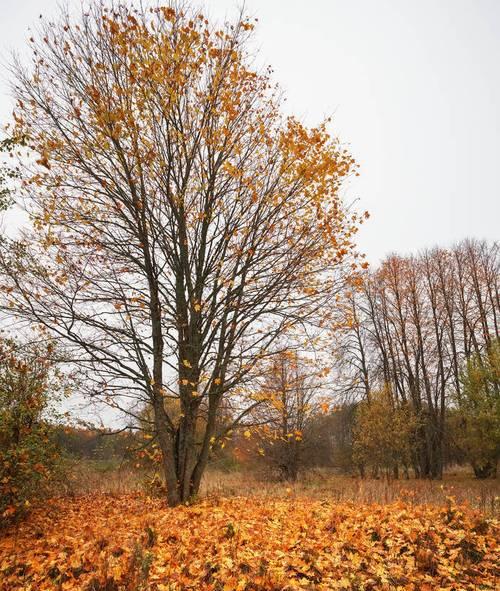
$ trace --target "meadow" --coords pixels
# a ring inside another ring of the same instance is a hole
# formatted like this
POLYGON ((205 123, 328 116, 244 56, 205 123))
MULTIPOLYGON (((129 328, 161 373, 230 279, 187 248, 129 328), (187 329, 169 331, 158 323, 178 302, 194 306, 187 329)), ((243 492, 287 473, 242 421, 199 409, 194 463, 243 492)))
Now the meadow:
MULTIPOLYGON (((278 498, 296 496, 318 499, 328 499, 336 502, 371 503, 385 504, 401 501, 412 504, 428 504, 443 505, 450 496, 459 504, 465 504, 491 517, 498 517, 500 513, 500 484, 498 479, 475 479, 470 468, 457 466, 446 471, 442 480, 419 479, 407 479, 363 478, 342 474, 332 470, 319 468, 306 470, 295 483, 284 483, 276 480, 266 471, 238 469, 233 470, 209 469, 203 479, 200 494, 200 498, 245 496, 278 498)), ((151 472, 137 469, 128 463, 118 464, 112 461, 78 461, 78 467, 71 470, 63 490, 65 494, 82 496, 97 493, 118 495, 143 492, 154 496, 161 495, 162 487, 151 472)))
MULTIPOLYGON (((496 219, 487 200, 499 182, 477 184, 488 170, 488 141, 470 135, 462 113, 473 113, 469 128, 477 131, 477 113, 484 111, 483 83, 493 78, 485 56, 472 60, 471 10, 463 12, 467 28, 459 41, 467 60, 442 39, 446 27, 459 34, 456 6, 439 26, 435 9, 418 23, 413 10, 366 12, 366 32, 358 13, 343 48, 333 28, 345 2, 297 3, 297 29, 288 21, 293 2, 269 26, 282 55, 297 47, 305 61, 292 59, 293 76, 307 92, 306 112, 285 90, 293 80, 282 80, 259 49, 257 0, 226 16, 191 0, 70 0, 52 16, 38 13, 49 0, 37 0, 35 20, 6 62, 11 105, 0 136, 0 591, 499 591, 500 473, 500 243, 475 223, 496 219), (367 104, 330 96, 318 79, 311 85, 304 76, 320 63, 322 76, 346 88, 342 67, 357 64, 368 87, 353 86, 367 104), (343 104, 360 108, 359 137, 341 137, 343 104), (319 52, 302 37, 313 13, 328 29, 319 52), (465 109, 455 108, 464 86, 480 93, 465 109), (398 39, 381 34, 372 16, 381 12, 398 39), (441 72, 431 44, 434 31, 447 56, 441 72), (372 244, 360 235, 372 209, 376 223, 372 244), (351 53, 376 28, 366 57, 351 53), (383 94, 376 95, 374 64, 381 65, 383 94), (456 158, 458 130, 465 146, 463 167, 456 158), (459 73, 447 106, 442 90, 459 73), (368 173, 363 190, 355 185, 362 164, 368 173), (416 79, 411 78, 420 55, 425 57, 416 79), (286 25, 286 38, 275 34, 280 21, 286 25), (436 103, 444 105, 445 118, 433 112, 436 103), (414 39, 418 43, 405 55, 404 45, 414 39), (480 165, 471 165, 470 154, 480 155, 480 165), (328 101, 314 109, 314 97, 328 101)), ((487 26, 494 22, 489 9, 482 16, 487 26)))

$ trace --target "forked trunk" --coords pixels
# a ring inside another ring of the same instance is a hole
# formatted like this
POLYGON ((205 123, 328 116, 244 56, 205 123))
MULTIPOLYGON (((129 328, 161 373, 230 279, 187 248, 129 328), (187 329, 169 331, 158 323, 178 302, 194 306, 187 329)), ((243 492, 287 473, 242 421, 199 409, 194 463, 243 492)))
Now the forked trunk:
POLYGON ((208 463, 212 437, 215 432, 216 405, 215 400, 209 411, 202 442, 196 441, 196 414, 186 409, 182 418, 173 436, 166 421, 161 419, 165 414, 161 407, 155 409, 155 421, 162 457, 162 464, 167 490, 167 501, 170 506, 175 506, 189 501, 198 494, 203 476, 208 463))

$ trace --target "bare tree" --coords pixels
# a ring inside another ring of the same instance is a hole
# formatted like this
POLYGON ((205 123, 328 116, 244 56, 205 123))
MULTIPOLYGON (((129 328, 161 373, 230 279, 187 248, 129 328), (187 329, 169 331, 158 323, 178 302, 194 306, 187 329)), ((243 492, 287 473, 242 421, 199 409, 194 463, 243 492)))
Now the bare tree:
POLYGON ((291 482, 296 481, 301 468, 305 445, 314 445, 314 441, 308 440, 308 430, 312 420, 321 410, 321 404, 327 404, 322 395, 322 388, 326 371, 311 360, 299 355, 296 351, 289 350, 273 357, 262 377, 261 386, 256 394, 263 402, 253 413, 257 423, 263 426, 260 431, 264 455, 267 462, 278 469, 280 477, 291 482))

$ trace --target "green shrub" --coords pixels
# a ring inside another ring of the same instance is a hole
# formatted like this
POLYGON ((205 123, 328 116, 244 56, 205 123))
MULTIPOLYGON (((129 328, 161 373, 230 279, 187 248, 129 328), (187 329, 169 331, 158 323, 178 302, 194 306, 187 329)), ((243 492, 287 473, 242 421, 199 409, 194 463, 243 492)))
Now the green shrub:
POLYGON ((461 377, 461 389, 456 398, 457 408, 457 417, 456 438, 457 444, 473 467, 476 477, 480 478, 495 477, 497 473, 497 466, 500 455, 500 341, 496 341, 481 355, 473 355, 468 361, 461 377))

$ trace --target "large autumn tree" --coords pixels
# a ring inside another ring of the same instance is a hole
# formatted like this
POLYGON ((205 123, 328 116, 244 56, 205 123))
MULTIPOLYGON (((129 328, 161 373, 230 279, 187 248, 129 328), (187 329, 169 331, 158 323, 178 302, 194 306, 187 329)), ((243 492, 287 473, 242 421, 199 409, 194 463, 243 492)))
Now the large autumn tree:
POLYGON ((332 303, 347 278, 357 270, 353 236, 361 219, 344 206, 338 192, 342 181, 356 170, 352 157, 327 132, 328 121, 311 130, 295 118, 282 116, 280 91, 271 84, 268 71, 255 71, 248 43, 254 25, 245 18, 217 29, 195 10, 173 4, 150 9, 95 2, 86 7, 76 22, 63 13, 58 23, 46 23, 32 39, 33 65, 14 64, 16 101, 14 135, 26 138, 34 156, 28 157, 22 191, 34 227, 17 242, 9 244, 2 253, 2 286, 9 312, 63 340, 84 373, 93 395, 134 415, 146 404, 152 409, 155 435, 162 454, 169 504, 178 504, 197 492, 217 431, 219 409, 230 409, 235 423, 255 405, 247 386, 260 362, 277 350, 278 337, 310 339, 329 327, 332 303))

